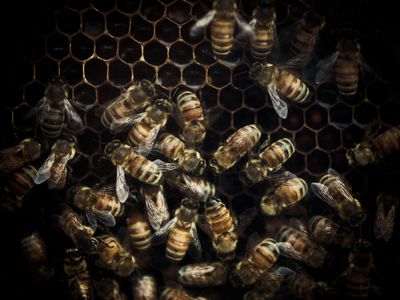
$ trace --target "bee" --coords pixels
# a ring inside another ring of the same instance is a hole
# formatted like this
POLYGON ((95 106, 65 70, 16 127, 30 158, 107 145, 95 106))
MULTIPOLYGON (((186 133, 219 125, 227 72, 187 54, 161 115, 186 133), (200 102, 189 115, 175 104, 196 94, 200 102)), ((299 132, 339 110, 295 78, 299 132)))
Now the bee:
POLYGON ((66 184, 68 173, 67 164, 70 160, 74 158, 76 151, 76 145, 77 141, 75 137, 72 136, 68 139, 60 139, 55 142, 51 149, 51 153, 39 169, 36 175, 34 180, 36 184, 40 184, 48 180, 48 189, 55 189, 59 190, 64 188, 66 184))
POLYGON ((310 93, 308 86, 299 78, 289 72, 269 63, 262 63, 256 62, 251 66, 249 74, 250 78, 254 80, 263 88, 267 91, 272 103, 274 109, 281 118, 286 119, 288 112, 288 104, 281 98, 285 98, 297 103, 303 103, 308 100, 310 93))
POLYGON ((151 232, 151 227, 148 220, 145 215, 143 208, 136 204, 132 209, 127 220, 127 235, 129 240, 132 247, 138 250, 144 250, 150 248, 151 232))
POLYGON ((214 54, 222 56, 228 55, 233 47, 234 37, 235 21, 244 32, 251 32, 251 28, 242 18, 237 12, 237 3, 233 0, 215 0, 213 3, 213 9, 195 23, 191 29, 191 34, 196 35, 197 33, 211 22, 211 46, 214 54))
POLYGON ((67 249, 65 254, 63 267, 71 297, 71 299, 77 300, 80 299, 93 299, 93 288, 91 278, 88 271, 87 264, 85 259, 80 253, 78 249, 74 248, 70 249, 67 249))
POLYGON ((395 193, 385 191, 387 192, 382 192, 378 195, 377 200, 377 204, 378 208, 376 213, 374 225, 374 232, 376 239, 382 238, 386 241, 390 240, 393 234, 394 227, 395 221, 395 215, 398 204, 398 195, 395 193))
POLYGON ((182 90, 176 95, 177 106, 179 113, 177 116, 178 118, 178 122, 182 130, 186 145, 191 148, 199 147, 203 142, 205 138, 206 134, 206 119, 202 104, 197 96, 192 92, 188 90, 182 90))
POLYGON ((304 272, 295 273, 289 280, 288 287, 291 294, 297 298, 306 300, 321 299, 334 294, 334 290, 328 286, 326 282, 316 281, 304 272))
POLYGON ((286 171, 282 174, 276 177, 274 182, 270 189, 268 189, 264 196, 261 199, 260 206, 263 213, 269 216, 274 216, 281 213, 284 209, 294 205, 303 199, 306 195, 308 191, 308 185, 303 179, 298 177, 291 173, 286 171))
POLYGON ((266 59, 271 52, 277 40, 277 35, 275 21, 276 21, 275 4, 275 0, 258 0, 257 3, 257 8, 253 12, 253 18, 249 24, 253 28, 253 33, 251 39, 250 48, 252 56, 258 60, 262 60, 266 59))
POLYGON ((352 243, 354 239, 353 232, 347 228, 336 223, 330 219, 323 216, 313 216, 309 221, 308 226, 310 233, 314 240, 318 241, 320 243, 328 245, 334 244, 343 247, 349 247, 352 243))
POLYGON ((332 207, 333 207, 340 217, 354 227, 358 227, 362 224, 366 217, 366 213, 362 209, 360 202, 351 195, 351 189, 342 178, 339 173, 332 169, 328 169, 328 174, 323 176, 318 183, 315 182, 311 184, 311 188, 316 195, 332 207))
POLYGON ((177 277, 179 282, 186 286, 202 287, 223 285, 226 281, 229 273, 229 269, 224 263, 218 262, 212 262, 210 263, 201 263, 189 264, 184 266, 179 269, 177 277))
POLYGON ((21 141, 18 145, 0 150, 0 174, 9 174, 15 171, 20 168, 26 164, 35 160, 39 158, 41 153, 41 146, 38 142, 30 138, 28 138, 21 141))
POLYGON ((285 162, 292 156, 295 151, 295 147, 293 141, 287 138, 283 138, 269 145, 269 138, 260 146, 259 151, 258 157, 254 159, 250 159, 246 164, 242 174, 243 179, 249 184, 254 184, 259 182, 265 179, 271 173, 276 171, 280 169, 285 162))
POLYGON ((180 287, 174 287, 170 286, 165 288, 164 289, 162 293, 161 292, 160 300, 204 300, 207 298, 199 297, 195 297, 189 294, 187 291, 180 287))
POLYGON ((287 256, 303 262, 312 267, 317 268, 322 266, 326 258, 327 254, 326 250, 322 247, 314 243, 309 239, 308 232, 304 230, 299 230, 295 228, 288 226, 282 226, 280 230, 276 233, 276 240, 283 243, 288 243, 292 245, 292 248, 287 248, 282 252, 287 256))
POLYGON ((8 178, 0 204, 0 206, 10 212, 15 212, 20 209, 23 203, 23 199, 28 193, 35 185, 34 179, 37 173, 37 169, 32 165, 28 164, 15 172, 8 178))
POLYGON ((149 103, 150 99, 155 96, 156 91, 154 86, 149 80, 143 80, 139 82, 132 85, 125 91, 113 102, 108 105, 104 111, 101 117, 101 122, 106 128, 111 129, 111 125, 117 121, 125 118, 132 115, 139 113, 144 110, 149 103))
POLYGON ((46 281, 51 279, 54 275, 54 270, 49 263, 47 253, 46 246, 44 242, 38 232, 35 232, 30 235, 23 238, 20 243, 21 247, 21 253, 25 260, 29 265, 31 269, 32 273, 34 279, 40 282, 46 281))
POLYGON ((233 167, 241 157, 242 157, 254 147, 258 142, 261 136, 261 132, 257 125, 253 124, 251 125, 247 125, 241 128, 228 137, 224 143, 215 151, 210 160, 209 164, 212 169, 215 173, 221 173, 233 167))
POLYGON ((168 204, 164 194, 164 189, 162 185, 156 186, 142 185, 139 190, 140 195, 144 200, 145 205, 148 219, 151 226, 154 230, 157 230, 163 225, 170 219, 170 214, 168 208, 168 204))
POLYGON ((48 84, 44 93, 44 97, 31 109, 25 117, 28 118, 32 115, 35 114, 40 125, 41 132, 46 138, 54 139, 60 136, 64 127, 65 117, 70 128, 78 130, 83 127, 83 123, 79 115, 72 106, 68 97, 68 86, 62 78, 58 77, 51 80, 48 84))
POLYGON ((191 254, 197 259, 201 257, 201 246, 198 235, 196 226, 197 216, 198 218, 197 212, 199 205, 196 200, 189 198, 184 198, 181 202, 180 206, 175 213, 175 217, 153 234, 152 238, 152 242, 156 244, 167 239, 166 256, 169 259, 175 261, 179 261, 183 259, 189 248, 189 244, 191 247, 191 254))
POLYGON ((364 138, 362 143, 356 145, 353 149, 349 150, 346 154, 347 159, 350 166, 354 166, 358 165, 363 166, 376 162, 378 158, 386 156, 400 150, 400 126, 395 126, 378 135, 373 138, 375 134, 379 129, 372 129, 373 127, 367 128, 364 138))
POLYGON ((199 152, 193 149, 188 149, 183 141, 173 135, 169 133, 163 133, 160 137, 156 148, 159 149, 160 153, 171 160, 175 162, 184 172, 189 173, 196 175, 202 175, 205 169, 206 163, 199 152))
POLYGON ((95 285, 96 295, 98 299, 105 300, 126 300, 127 298, 126 296, 121 290, 117 280, 113 279, 105 278, 102 279, 97 281, 95 281, 95 285))
POLYGON ((125 250, 118 240, 112 235, 102 235, 97 237, 99 244, 99 251, 95 254, 97 254, 96 262, 100 267, 111 270, 117 275, 121 277, 126 277, 132 274, 137 268, 136 260, 129 252, 125 250))
POLYGON ((151 276, 147 275, 140 275, 135 278, 135 279, 133 283, 132 290, 133 298, 139 300, 157 300, 157 286, 155 278, 151 276))

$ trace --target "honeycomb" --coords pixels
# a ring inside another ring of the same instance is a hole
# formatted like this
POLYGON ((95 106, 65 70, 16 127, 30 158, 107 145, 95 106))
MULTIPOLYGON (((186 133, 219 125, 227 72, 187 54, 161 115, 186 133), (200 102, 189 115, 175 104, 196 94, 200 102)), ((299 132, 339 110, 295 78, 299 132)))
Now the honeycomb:
MULTIPOLYGON (((248 76, 249 66, 252 62, 245 45, 237 43, 230 55, 223 60, 214 58, 211 49, 209 32, 193 37, 189 32, 196 19, 210 11, 212 1, 180 0, 79 0, 64 1, 40 1, 41 5, 28 4, 20 20, 29 28, 27 35, 15 29, 16 52, 11 54, 14 59, 9 61, 8 97, 4 97, 0 105, 0 118, 2 147, 13 144, 32 133, 26 131, 22 119, 29 109, 42 98, 47 83, 52 76, 62 75, 71 87, 71 98, 86 126, 77 137, 80 155, 70 165, 73 172, 68 184, 93 184, 110 182, 114 179, 113 168, 102 156, 104 145, 114 137, 102 127, 96 111, 100 106, 119 97, 121 90, 135 81, 149 79, 157 84, 161 93, 170 97, 178 86, 186 86, 198 92, 207 111, 218 111, 219 117, 210 124, 202 150, 206 157, 213 153, 219 143, 237 129, 247 124, 256 123, 262 127, 263 139, 270 134, 273 141, 285 137, 291 137, 296 142, 296 152, 285 165, 286 169, 310 182, 315 181, 330 167, 345 175, 368 212, 367 224, 372 224, 376 207, 375 200, 381 186, 388 182, 396 182, 396 168, 370 167, 363 169, 351 169, 346 162, 345 151, 362 140, 365 126, 377 119, 384 130, 400 123, 399 91, 393 61, 399 63, 398 49, 392 36, 393 24, 386 18, 389 25, 384 26, 383 17, 374 18, 373 9, 383 16, 387 11, 363 1, 348 1, 330 0, 323 3, 290 0, 277 1, 277 23, 279 35, 283 36, 286 29, 298 19, 311 3, 327 17, 327 25, 321 34, 311 66, 334 50, 341 26, 355 26, 361 33, 362 52, 371 66, 382 78, 367 78, 355 98, 343 99, 338 96, 335 84, 329 83, 312 87, 312 100, 302 105, 290 103, 288 116, 285 120, 278 118, 265 94, 248 76)), ((11 291, 23 299, 32 294, 61 299, 63 285, 59 283, 43 287, 32 284, 17 254, 19 236, 31 227, 40 228, 46 240, 54 239, 48 246, 55 258, 62 244, 68 244, 65 238, 57 236, 46 228, 45 220, 53 224, 50 216, 64 196, 51 194, 40 185, 29 198, 17 218, 6 216, 2 219, 2 225, 15 226, 15 231, 6 233, 7 240, 13 241, 9 255, 15 259, 4 262, 9 273, 5 276, 11 291)), ((263 191, 262 184, 248 189, 238 178, 237 174, 243 164, 242 160, 235 168, 217 177, 209 177, 217 186, 219 195, 238 214, 256 203, 263 191)), ((375 262, 382 275, 384 292, 393 289, 392 270, 400 267, 399 254, 395 255, 396 237, 386 246, 373 241, 371 225, 365 227, 363 234, 374 243, 375 262)), ((313 271, 316 278, 331 281, 346 265, 346 254, 338 253, 338 263, 325 270, 313 271)), ((227 285, 219 289, 211 288, 204 292, 213 299, 234 299, 238 294, 227 285)), ((256 4, 255 0, 238 1, 239 12, 248 21, 256 4)), ((312 212, 323 206, 310 194, 304 205, 312 212)), ((165 280, 172 277, 174 267, 164 267, 162 273, 165 280)), ((310 70, 306 70, 304 79, 311 83, 310 70)), ((123 282, 123 289, 129 294, 129 282, 123 282)), ((176 130, 175 124, 168 124, 170 130, 176 130)), ((150 258, 144 254, 143 261, 148 263, 150 258)), ((289 40, 282 39, 283 46, 289 40)))

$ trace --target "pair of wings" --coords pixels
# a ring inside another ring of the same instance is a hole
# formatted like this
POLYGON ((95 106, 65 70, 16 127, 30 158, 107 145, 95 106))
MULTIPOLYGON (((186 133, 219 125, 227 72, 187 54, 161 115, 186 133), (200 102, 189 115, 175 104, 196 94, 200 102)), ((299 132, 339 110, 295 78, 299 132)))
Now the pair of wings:
POLYGON ((277 90, 276 85, 277 84, 273 83, 268 85, 267 90, 270 99, 274 109, 279 116, 280 118, 285 119, 287 118, 288 112, 288 106, 286 102, 282 99, 277 90))
POLYGON ((378 239, 382 238, 386 241, 390 240, 393 234, 395 219, 396 205, 392 205, 387 214, 385 212, 384 208, 384 204, 380 201, 377 211, 374 224, 374 233, 376 238, 378 239))
MULTIPOLYGON (((34 180, 35 184, 40 184, 48 180, 51 176, 51 169, 54 164, 56 161, 56 155, 53 151, 50 155, 39 169, 36 175, 34 180)), ((66 166, 71 157, 70 155, 66 155, 58 162, 59 164, 58 168, 62 171, 66 166)), ((56 176, 61 174, 63 172, 56 172, 56 176)))
POLYGON ((151 225, 154 230, 158 230, 165 222, 169 220, 170 214, 168 209, 168 205, 162 189, 160 189, 154 196, 150 193, 145 190, 147 189, 142 187, 141 192, 142 197, 143 197, 150 225, 151 225))

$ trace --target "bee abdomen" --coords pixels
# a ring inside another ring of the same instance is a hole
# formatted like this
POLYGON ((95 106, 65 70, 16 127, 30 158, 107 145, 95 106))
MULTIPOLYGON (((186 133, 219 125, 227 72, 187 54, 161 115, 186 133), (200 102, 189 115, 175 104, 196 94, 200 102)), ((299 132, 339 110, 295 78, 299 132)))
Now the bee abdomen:
POLYGON ((127 169, 131 176, 134 177, 143 182, 152 185, 159 185, 163 177, 162 173, 158 169, 155 164, 140 155, 136 155, 131 161, 127 169))
POLYGON ((147 222, 136 222, 136 224, 129 225, 128 231, 129 237, 134 248, 138 249, 139 250, 144 250, 150 247, 151 231, 149 225, 147 222))
POLYGON ((127 140, 128 144, 132 146, 136 146, 141 143, 141 142, 147 138, 152 128, 147 123, 145 118, 142 123, 137 124, 129 131, 127 140))
POLYGON ((184 92, 180 94, 177 100, 178 105, 180 110, 182 113, 183 117, 186 122, 190 122, 192 120, 200 120, 198 121, 204 120, 204 116, 202 107, 200 102, 197 96, 193 93, 189 91, 184 91, 184 92))
POLYGON ((285 161, 291 157, 295 150, 293 143, 289 139, 285 138, 275 142, 260 154, 260 158, 264 160, 269 168, 275 169, 281 166, 285 161))
POLYGON ((174 136, 170 134, 165 134, 160 137, 160 139, 159 146, 161 154, 162 154, 172 160, 175 161, 180 157, 185 149, 185 145, 181 140, 174 136))
POLYGON ((216 18, 212 21, 211 28, 211 42, 212 48, 214 53, 218 55, 228 55, 233 45, 234 37, 233 38, 234 28, 234 23, 232 18, 223 19, 221 18, 216 18))
POLYGON ((255 29, 254 36, 251 43, 251 52, 255 59, 264 59, 271 53, 274 43, 274 31, 272 27, 267 29, 256 27, 255 29))
POLYGON ((310 92, 306 84, 301 80, 292 74, 283 70, 279 75, 277 88, 280 94, 281 94, 292 101, 300 103, 305 102, 308 98, 310 92))
POLYGON ((303 28, 298 28, 294 35, 294 38, 292 39, 291 48, 293 54, 297 56, 306 56, 310 54, 313 50, 316 42, 317 40, 317 34, 312 32, 308 32, 303 28))
POLYGON ((374 147, 379 155, 381 156, 385 156, 397 151, 400 151, 400 126, 396 126, 389 129, 382 134, 373 139, 371 142, 374 147))
POLYGON ((49 189, 62 189, 65 187, 67 179, 68 171, 63 165, 58 163, 54 163, 50 171, 52 175, 48 180, 48 185, 49 189))
POLYGON ((347 60, 341 60, 336 63, 335 71, 336 73, 336 81, 338 88, 340 94, 346 96, 351 96, 357 93, 358 88, 359 74, 359 67, 358 63, 353 61, 347 60))
POLYGON ((64 125, 64 117, 65 119, 64 110, 62 109, 50 109, 47 113, 44 119, 41 124, 41 128, 42 132, 46 137, 50 138, 54 138, 58 137, 61 133, 63 129, 64 125))
POLYGON ((226 207, 221 206, 214 209, 210 210, 207 211, 207 216, 209 219, 214 233, 218 234, 222 234, 223 233, 231 230, 233 226, 233 220, 230 213, 226 208, 226 207))
POLYGON ((264 241, 256 247, 251 256, 253 260, 255 265, 262 271, 264 271, 272 267, 276 261, 278 257, 279 253, 275 245, 274 245, 269 241, 264 241))
POLYGON ((167 243, 166 254, 167 258, 171 259, 172 260, 178 261, 182 260, 186 253, 188 249, 189 245, 191 241, 191 237, 189 232, 190 231, 175 227, 170 231, 167 243))
POLYGON ((35 185, 34 180, 35 177, 37 172, 37 169, 31 165, 27 165, 13 174, 8 181, 8 183, 6 189, 14 194, 18 197, 22 197, 26 195, 33 187, 35 185))
POLYGON ((97 199, 97 201, 94 208, 100 211, 109 211, 113 216, 117 217, 122 215, 124 211, 124 208, 116 197, 111 195, 100 193, 102 194, 98 194, 97 199))

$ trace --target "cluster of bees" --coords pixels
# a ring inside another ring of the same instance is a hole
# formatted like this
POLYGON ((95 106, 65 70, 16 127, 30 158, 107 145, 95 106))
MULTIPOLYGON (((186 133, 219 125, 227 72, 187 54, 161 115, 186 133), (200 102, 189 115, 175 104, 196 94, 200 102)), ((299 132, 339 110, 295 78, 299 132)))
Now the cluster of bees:
MULTIPOLYGON (((84 124, 69 100, 68 84, 59 77, 49 82, 42 99, 26 117, 36 116, 39 137, 23 139, 18 145, 0 150, 0 172, 8 178, 1 202, 2 209, 15 212, 22 206, 24 197, 37 185, 46 183, 50 190, 67 190, 65 202, 57 219, 58 225, 76 247, 65 250, 63 269, 72 299, 93 299, 95 290, 99 299, 125 299, 116 279, 104 279, 92 282, 86 258, 91 257, 97 267, 113 272, 117 276, 131 279, 133 299, 204 299, 190 295, 182 286, 195 287, 217 286, 229 283, 238 288, 247 288, 244 299, 271 299, 283 293, 289 293, 301 299, 313 299, 335 295, 334 286, 312 279, 295 261, 319 269, 328 259, 328 249, 331 245, 349 249, 349 265, 341 277, 348 296, 365 297, 371 293, 370 273, 373 267, 371 244, 366 240, 358 238, 354 231, 364 223, 366 214, 359 201, 352 195, 351 188, 339 173, 331 169, 317 182, 310 183, 312 192, 334 209, 336 215, 332 217, 320 215, 311 216, 306 223, 299 219, 292 219, 277 228, 274 236, 260 237, 255 233, 249 236, 244 254, 238 252, 238 243, 257 214, 274 217, 297 205, 308 193, 309 185, 305 180, 285 170, 283 166, 296 150, 293 140, 286 138, 260 141, 262 135, 258 124, 248 124, 229 136, 207 160, 199 150, 206 136, 208 121, 201 99, 190 89, 178 88, 169 99, 159 92, 154 84, 147 80, 134 83, 116 99, 100 108, 97 113, 104 127, 115 135, 124 136, 125 140, 115 139, 104 146, 104 157, 112 162, 116 170, 115 182, 102 186, 67 186, 70 162, 79 150, 75 135, 84 124), (247 154, 247 160, 239 176, 247 186, 264 183, 268 186, 258 205, 237 216, 217 196, 218 192, 214 184, 206 179, 205 172, 211 172, 216 176, 231 169, 247 154), (178 263, 188 254, 197 262, 180 267, 176 275, 177 284, 169 284, 159 293, 155 278, 141 269, 133 253, 165 243, 165 256, 170 261, 178 263), (164 184, 176 189, 183 195, 179 206, 172 215, 164 191, 164 184), (212 261, 201 262, 202 250, 198 228, 209 238, 215 255, 212 261), (115 235, 110 229, 123 217, 127 225, 115 235), (171 119, 179 125, 179 132, 166 132, 166 124, 171 119), (285 265, 276 264, 279 257, 285 257, 289 263, 285 265), (48 156, 38 166, 35 162, 44 156, 48 156)), ((310 87, 292 69, 301 68, 308 63, 325 22, 323 17, 312 11, 307 12, 294 29, 291 45, 292 57, 284 67, 267 62, 277 42, 274 1, 260 0, 249 24, 241 18, 233 0, 215 0, 213 9, 193 25, 191 34, 197 34, 211 22, 211 46, 216 56, 221 57, 229 54, 234 43, 235 21, 250 40, 250 51, 256 62, 250 67, 249 76, 264 89, 278 115, 287 118, 288 106, 286 100, 302 103, 309 99, 310 87)), ((360 72, 364 65, 357 40, 344 39, 339 42, 335 53, 320 62, 315 83, 335 80, 340 95, 348 97, 357 93, 360 72)), ((371 126, 363 142, 348 151, 347 158, 351 166, 365 166, 400 149, 400 126, 394 127, 380 134, 371 126)), ((46 245, 37 231, 21 240, 21 250, 36 279, 46 281, 55 275, 46 253, 46 245)), ((398 199, 393 195, 383 193, 379 197, 374 229, 376 237, 388 241, 392 235, 398 199)))

